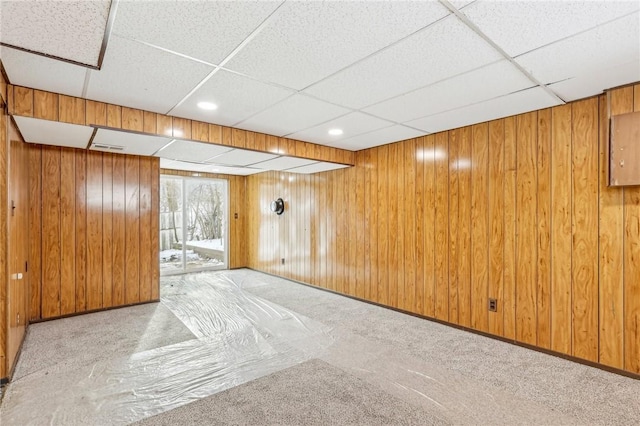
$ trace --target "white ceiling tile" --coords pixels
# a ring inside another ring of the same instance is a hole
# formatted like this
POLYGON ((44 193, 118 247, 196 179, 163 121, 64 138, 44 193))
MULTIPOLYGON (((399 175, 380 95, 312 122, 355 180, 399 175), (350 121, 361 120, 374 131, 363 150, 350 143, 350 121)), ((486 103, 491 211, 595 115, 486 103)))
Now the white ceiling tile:
POLYGON ((450 16, 426 29, 371 57, 305 90, 305 92, 335 103, 358 109, 430 84, 502 59, 501 55, 487 43, 454 16, 450 16))
POLYGON ((199 172, 204 172, 212 166, 208 164, 195 163, 180 161, 169 160, 164 158, 160 158, 160 167, 164 169, 177 170, 181 170, 199 172))
POLYGON ((393 126, 343 140, 335 144, 336 147, 355 151, 394 142, 417 137, 424 135, 427 133, 401 125, 395 125, 393 126))
POLYGON ((172 115, 230 126, 264 109, 293 94, 291 91, 256 81, 221 69, 213 75, 210 79, 182 104, 177 108, 171 111, 172 115), (212 111, 206 111, 197 107, 198 102, 204 101, 214 103, 219 107, 212 111))
POLYGON ((165 0, 161 1, 120 1, 113 31, 117 34, 149 43, 192 57, 218 64, 248 36, 280 5, 282 1, 244 1, 240 2, 220 1, 186 1, 165 0))
POLYGON ((409 93, 405 95, 377 104, 364 110, 369 113, 398 122, 403 122, 457 108, 500 96, 530 87, 534 85, 529 79, 507 60, 498 62, 409 93))
POLYGON ((99 128, 94 138, 90 149, 111 152, 120 152, 124 154, 150 156, 171 142, 172 138, 121 131, 105 129, 99 128), (102 148, 95 145, 106 145, 110 147, 123 147, 123 151, 118 151, 112 148, 102 148))
POLYGON ((97 66, 111 4, 111 0, 75 1, 3 1, 0 6, 2 10, 0 17, 0 41, 11 45, 73 61, 88 65, 97 66))
POLYGON ((323 144, 333 144, 338 141, 364 133, 370 132, 378 129, 390 126, 395 123, 358 112, 354 112, 335 119, 323 124, 288 136, 293 139, 306 141, 323 144), (343 130, 343 134, 338 136, 332 136, 327 132, 331 129, 337 129, 343 130))
POLYGON ((516 56, 620 17, 640 9, 640 3, 636 1, 568 1, 477 1, 463 10, 464 14, 482 30, 490 38, 512 56, 516 56))
POLYGON ((294 95, 258 114, 236 125, 240 128, 280 136, 296 132, 319 124, 349 112, 350 110, 337 106, 302 95, 294 95))
POLYGON ((88 98, 110 103, 162 113, 166 113, 204 78, 214 68, 136 42, 113 36, 111 36, 102 69, 98 71, 92 71, 87 93, 88 98))
POLYGON ((5 70, 12 84, 78 97, 82 95, 85 76, 87 72, 87 68, 29 53, 5 47, 0 47, 0 53, 5 70))
POLYGON ((452 5, 458 9, 462 9, 475 1, 477 0, 449 0, 449 1, 452 5))
POLYGON ((278 155, 261 152, 239 149, 235 149, 213 157, 207 160, 207 162, 219 165, 244 166, 268 160, 275 158, 278 155))
POLYGON ((166 146, 155 154, 156 156, 169 159, 193 162, 204 162, 218 155, 231 150, 232 148, 227 146, 223 146, 200 142, 180 140, 177 140, 166 146))
POLYGON ((600 69, 604 66, 609 67, 628 62, 632 60, 640 61, 640 12, 634 14, 534 51, 516 58, 517 62, 530 72, 543 83, 547 84, 591 73, 600 69))
POLYGON ((425 130, 431 133, 452 129, 482 122, 558 105, 560 102, 539 87, 529 89, 454 110, 411 121, 406 124, 425 130))
POLYGON ((231 167, 216 165, 207 168, 201 171, 212 173, 215 173, 233 175, 237 175, 246 176, 250 175, 264 172, 266 170, 246 167, 231 167))
POLYGON ((262 162, 258 163, 252 165, 253 168, 257 168, 265 170, 284 170, 303 166, 315 163, 318 161, 300 158, 283 156, 277 158, 262 162))
POLYGON ((18 116, 14 116, 16 123, 21 134, 26 142, 67 147, 80 148, 86 148, 93 133, 93 127, 58 122, 18 116))
POLYGON ((256 77, 264 81, 271 81, 299 90, 434 22, 448 14, 448 10, 437 2, 406 1, 400 2, 294 2, 285 2, 269 25, 233 58, 227 65, 231 69, 256 77))
POLYGON ((309 174, 316 173, 333 170, 350 167, 346 165, 326 162, 319 162, 305 166, 289 169, 288 168, 287 172, 296 173, 309 174))
POLYGON ((550 85, 549 88, 559 95, 564 101, 571 101, 584 98, 602 93, 604 90, 640 80, 640 61, 635 60, 628 63, 605 68, 586 74, 550 85))

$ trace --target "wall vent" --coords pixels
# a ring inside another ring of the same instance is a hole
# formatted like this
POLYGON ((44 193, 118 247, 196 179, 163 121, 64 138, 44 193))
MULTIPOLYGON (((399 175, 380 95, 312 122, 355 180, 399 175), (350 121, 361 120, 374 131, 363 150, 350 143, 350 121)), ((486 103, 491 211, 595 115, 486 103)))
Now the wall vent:
POLYGON ((91 146, 95 149, 106 150, 121 151, 125 150, 123 146, 112 145, 102 144, 95 144, 95 143, 91 146))

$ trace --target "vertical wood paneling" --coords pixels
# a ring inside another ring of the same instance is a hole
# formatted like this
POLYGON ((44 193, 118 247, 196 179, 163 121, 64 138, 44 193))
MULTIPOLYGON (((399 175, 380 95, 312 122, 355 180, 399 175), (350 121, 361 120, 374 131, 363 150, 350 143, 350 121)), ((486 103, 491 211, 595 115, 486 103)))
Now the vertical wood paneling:
POLYGON ((58 96, 52 93, 36 90, 34 90, 34 118, 37 118, 49 120, 58 120, 58 96))
POLYGON ((75 285, 76 291, 76 312, 81 312, 87 310, 87 207, 87 158, 86 151, 76 151, 76 176, 75 180, 76 196, 76 228, 75 232, 76 240, 76 281, 75 285))
POLYGON ((536 265, 537 253, 537 222, 536 218, 537 208, 537 141, 536 122, 537 112, 519 115, 516 120, 517 154, 517 181, 516 260, 517 264, 516 273, 516 339, 522 342, 535 345, 537 341, 537 311, 536 307, 537 295, 536 265))
POLYGON ((598 282, 598 244, 597 240, 598 232, 597 224, 598 206, 598 164, 597 97, 574 103, 572 109, 573 136, 572 141, 572 182, 573 200, 572 213, 573 231, 572 272, 573 316, 573 356, 594 361, 598 360, 598 282))
POLYGON ((463 326, 470 327, 471 323, 471 211, 471 176, 472 132, 470 127, 461 129, 461 139, 459 148, 458 177, 458 229, 458 251, 459 255, 458 260, 458 323, 463 326))
POLYGON ((487 306, 489 263, 489 210, 488 206, 489 192, 488 159, 490 154, 488 140, 488 124, 473 125, 472 130, 473 139, 472 144, 471 198, 472 202, 471 211, 471 245, 472 249, 471 280, 471 327, 478 330, 488 331, 488 313, 487 306))
POLYGON ((107 126, 107 104, 101 102, 97 102, 88 100, 86 102, 86 106, 85 125, 94 125, 107 126))
POLYGON ((113 224, 112 233, 113 242, 112 269, 112 294, 114 306, 125 304, 125 257, 126 249, 125 245, 126 209, 125 191, 126 187, 125 178, 125 156, 119 155, 115 155, 113 161, 112 183, 113 187, 112 202, 112 220, 113 224))
POLYGON ((504 326, 503 311, 504 307, 503 282, 504 248, 504 180, 505 175, 504 162, 504 120, 489 122, 489 145, 490 149, 488 182, 489 186, 489 254, 488 289, 488 297, 498 300, 498 312, 488 312, 488 332, 500 336, 504 334, 504 326))
POLYGON ((538 173, 537 180, 537 223, 538 235, 537 268, 537 317, 538 321, 537 336, 537 346, 549 349, 551 344, 551 302, 550 298, 551 286, 551 247, 550 220, 551 198, 551 109, 546 109, 538 112, 538 141, 537 164, 538 173))
POLYGON ((403 308, 408 311, 413 312, 417 312, 416 295, 416 230, 416 186, 415 182, 416 166, 416 140, 413 139, 404 144, 404 187, 400 189, 405 194, 404 203, 404 217, 399 224, 399 227, 404 228, 405 232, 404 237, 404 251, 403 255, 404 263, 403 269, 405 276, 405 295, 403 308))
POLYGON ((30 320, 37 320, 42 318, 41 309, 42 264, 42 152, 41 147, 30 143, 29 148, 29 172, 30 182, 29 205, 29 234, 31 241, 29 245, 30 249, 29 259, 30 299, 29 314, 30 320))
POLYGON ((448 205, 448 132, 435 134, 434 150, 435 166, 435 248, 435 262, 434 266, 435 274, 435 318, 447 321, 449 312, 448 257, 449 230, 448 221, 449 212, 448 205))
POLYGON ((30 89, 16 86, 13 91, 14 97, 14 102, 13 113, 17 115, 21 115, 29 117, 32 117, 34 112, 33 97, 33 89, 30 89))
POLYGON ((126 130, 139 131, 144 131, 144 114, 142 110, 135 109, 131 108, 123 107, 121 112, 122 120, 122 128, 126 130))
POLYGON ((369 300, 378 301, 378 278, 379 274, 378 249, 378 231, 379 227, 378 214, 378 186, 379 168, 378 159, 376 150, 368 150, 369 177, 370 181, 368 192, 371 196, 367 198, 367 213, 369 217, 368 227, 367 225, 370 251, 369 253, 370 277, 368 284, 370 295, 369 300))
POLYGON ((367 196, 366 179, 367 161, 366 154, 363 150, 357 153, 356 162, 358 166, 355 171, 357 173, 356 178, 355 200, 356 206, 355 212, 356 240, 351 247, 351 256, 355 256, 356 278, 356 283, 355 296, 361 298, 365 298, 365 254, 368 250, 368 246, 367 239, 365 235, 367 219, 366 220, 365 200, 367 196))
POLYGON ((85 105, 86 101, 84 99, 60 95, 59 98, 59 120, 62 122, 84 125, 85 123, 85 105))
POLYGON ((448 184, 449 188, 449 263, 449 322, 459 324, 459 300, 458 283, 459 267, 458 263, 459 259, 459 210, 459 165, 460 157, 459 153, 461 142, 462 129, 457 129, 449 132, 449 154, 448 158, 449 180, 448 184))
POLYGON ((113 200, 113 172, 114 154, 108 153, 103 153, 102 182, 102 269, 103 306, 114 306, 113 299, 113 200))
POLYGON ((398 154, 399 144, 395 143, 388 146, 388 174, 387 178, 388 186, 387 201, 388 221, 387 228, 388 254, 388 282, 386 283, 388 296, 388 304, 394 307, 398 307, 398 289, 404 285, 403 281, 400 281, 399 268, 400 257, 398 252, 399 244, 399 235, 400 230, 398 226, 399 190, 398 176, 402 175, 401 168, 399 171, 398 154), (395 282, 395 285, 389 285, 389 282, 395 282))
POLYGON ((75 231, 76 227, 75 220, 75 188, 76 184, 75 179, 75 153, 73 149, 69 148, 62 148, 61 152, 60 183, 60 231, 61 269, 61 306, 60 315, 66 315, 76 312, 75 264, 76 258, 75 245, 76 241, 75 236, 75 231))
MULTIPOLYGON (((640 187, 629 187, 624 189, 624 245, 623 249, 624 271, 624 324, 625 336, 624 347, 625 353, 624 368, 630 372, 640 373, 640 244, 640 187)), ((633 102, 633 111, 640 111, 640 85, 636 85, 632 94, 633 102)), ((616 92, 611 95, 615 96, 616 92)))
POLYGON ((572 152, 571 143, 572 136, 571 119, 571 105, 563 105, 552 109, 551 198, 551 232, 552 236, 551 245, 552 262, 551 267, 551 308, 552 316, 551 339, 551 349, 569 355, 572 351, 572 328, 571 281, 572 259, 572 239, 571 235, 572 219, 572 200, 571 177, 572 152))
POLYGON ((49 147, 43 150, 42 157, 43 168, 42 173, 44 184, 42 194, 42 218, 43 226, 42 243, 44 256, 43 260, 42 313, 43 317, 54 317, 60 315, 60 295, 61 291, 60 270, 61 253, 60 242, 60 173, 61 149, 57 147, 49 147))
POLYGON ((151 184, 152 174, 151 165, 153 159, 150 157, 139 157, 139 189, 140 193, 139 200, 139 248, 140 298, 141 303, 152 300, 152 282, 151 263, 159 260, 151 258, 151 234, 155 232, 160 223, 151 223, 151 184))
POLYGON ((504 191, 505 210, 504 217, 504 252, 503 289, 504 299, 502 305, 503 310, 504 336, 511 339, 516 339, 516 228, 517 206, 517 170, 516 121, 514 117, 504 119, 505 129, 505 168, 504 191))
POLYGON ((103 179, 103 175, 102 152, 88 151, 87 154, 87 300, 87 310, 93 310, 103 308, 103 288, 102 284, 103 280, 103 220, 102 203, 103 193, 102 189, 103 179))
POLYGON ((424 175, 425 195, 425 207, 423 223, 424 223, 425 242, 424 271, 425 278, 424 285, 424 315, 431 317, 435 317, 436 290, 436 269, 435 265, 436 245, 436 192, 435 188, 436 178, 436 165, 435 136, 430 135, 425 137, 424 142, 424 159, 425 171, 424 175))
MULTIPOLYGON (((599 363, 617 368, 624 368, 624 306, 623 279, 624 205, 624 189, 608 187, 609 148, 608 143, 609 129, 607 96, 599 96, 599 226, 599 323, 599 363)), ((614 113, 617 106, 615 102, 610 110, 614 113)))
MULTIPOLYGON (((426 314, 425 313, 425 256, 426 252, 425 247, 425 222, 424 220, 426 207, 425 202, 425 187, 424 183, 425 171, 425 137, 417 138, 416 145, 415 186, 416 207, 415 226, 416 245, 415 248, 416 264, 415 273, 416 286, 415 297, 415 312, 422 315, 426 314)), ((367 195, 367 199, 371 196, 367 195)))
POLYGON ((388 248, 389 242, 387 238, 388 224, 388 216, 387 212, 388 204, 388 193, 387 189, 388 179, 387 175, 388 171, 387 167, 387 163, 389 155, 389 147, 385 145, 377 149, 378 159, 377 195, 378 193, 377 208, 378 213, 377 220, 378 224, 377 231, 377 260, 378 264, 377 283, 377 290, 378 302, 384 304, 389 304, 388 293, 388 276, 388 248))
POLYGON ((140 161, 138 157, 125 156, 125 161, 125 275, 125 304, 136 303, 140 301, 140 271, 138 267, 140 251, 139 249, 140 241, 140 221, 139 198, 140 194, 139 171, 140 161))
POLYGON ((122 108, 118 106, 108 104, 107 107, 107 126, 115 128, 120 128, 122 125, 122 108))

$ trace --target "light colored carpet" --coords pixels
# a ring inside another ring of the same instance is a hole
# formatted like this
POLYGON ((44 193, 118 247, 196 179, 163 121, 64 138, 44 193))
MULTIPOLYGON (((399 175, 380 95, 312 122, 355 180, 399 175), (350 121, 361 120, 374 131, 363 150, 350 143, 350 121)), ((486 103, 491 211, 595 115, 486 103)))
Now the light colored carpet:
POLYGON ((137 423, 139 425, 299 425, 390 425, 394 424, 419 425, 448 424, 442 413, 429 413, 387 393, 380 388, 319 360, 312 360, 245 384, 137 423))

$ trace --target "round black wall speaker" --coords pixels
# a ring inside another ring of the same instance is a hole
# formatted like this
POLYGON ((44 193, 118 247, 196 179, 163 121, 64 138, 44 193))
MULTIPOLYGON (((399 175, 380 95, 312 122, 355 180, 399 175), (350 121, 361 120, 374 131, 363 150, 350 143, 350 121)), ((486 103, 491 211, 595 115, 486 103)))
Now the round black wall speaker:
POLYGON ((277 215, 281 215, 284 211, 285 206, 282 198, 279 198, 271 202, 270 207, 271 211, 275 212, 277 215))

